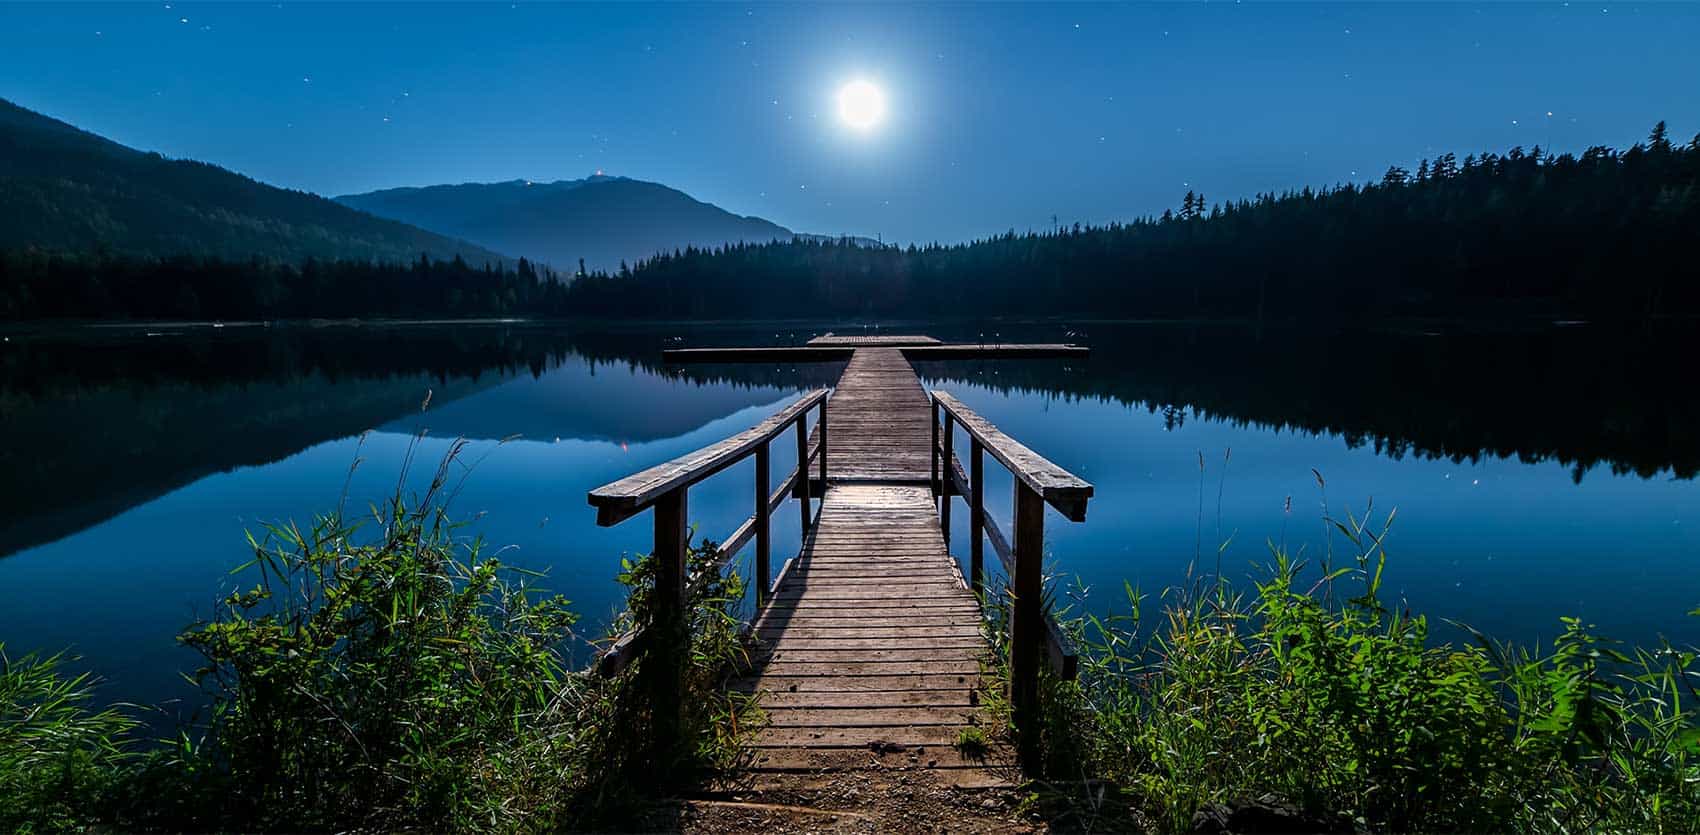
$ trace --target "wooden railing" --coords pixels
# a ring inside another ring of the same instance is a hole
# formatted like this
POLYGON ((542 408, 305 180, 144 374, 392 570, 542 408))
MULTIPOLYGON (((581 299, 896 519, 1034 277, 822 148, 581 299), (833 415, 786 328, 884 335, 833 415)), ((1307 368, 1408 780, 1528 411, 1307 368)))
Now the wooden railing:
MULTIPOLYGON (((754 538, 755 544, 755 582, 758 606, 771 592, 771 516, 789 494, 798 498, 800 523, 805 538, 811 528, 809 467, 819 457, 819 480, 824 485, 827 475, 826 455, 822 454, 826 438, 828 389, 818 389, 805 394, 784 409, 751 428, 719 442, 591 491, 587 499, 597 510, 597 525, 610 527, 653 507, 656 608, 650 628, 665 631, 678 627, 688 595, 686 571, 688 488, 753 455, 755 459, 753 514, 719 545, 712 570, 718 571, 754 538), (770 448, 774 439, 791 429, 795 430, 798 464, 776 489, 770 490, 770 448), (809 410, 819 407, 817 443, 810 449, 806 421, 809 410)), ((615 675, 630 662, 642 635, 634 631, 619 638, 602 655, 596 668, 605 675, 615 675)), ((707 580, 706 572, 697 581, 707 580)))
POLYGON ((1070 521, 1083 522, 1093 487, 1009 436, 946 392, 932 391, 932 477, 934 494, 940 498, 941 525, 948 546, 950 534, 951 496, 962 496, 969 506, 971 585, 984 602, 984 543, 989 541, 1005 568, 1013 600, 1010 622, 1010 697, 1018 728, 1037 728, 1036 716, 1039 688, 1039 654, 1044 651, 1055 674, 1071 680, 1078 670, 1075 651, 1043 604, 1043 545, 1044 507, 1048 503, 1070 521), (987 451, 1014 476, 1013 545, 984 510, 984 458, 987 451), (955 453, 953 425, 961 425, 970 438, 969 466, 966 475, 955 453))

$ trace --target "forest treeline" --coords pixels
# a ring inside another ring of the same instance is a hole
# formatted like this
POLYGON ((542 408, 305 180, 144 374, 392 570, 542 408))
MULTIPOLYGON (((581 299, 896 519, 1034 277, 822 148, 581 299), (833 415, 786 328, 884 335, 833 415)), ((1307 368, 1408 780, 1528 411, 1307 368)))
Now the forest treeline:
POLYGON ((473 266, 458 256, 446 261, 423 256, 413 263, 307 259, 299 265, 255 259, 239 263, 210 257, 143 258, 108 254, 66 254, 29 250, 0 253, 0 319, 269 320, 319 318, 421 318, 567 314, 569 286, 551 270, 520 258, 512 267, 489 263, 473 266))
POLYGON ((509 266, 422 257, 414 263, 309 260, 299 264, 202 258, 150 258, 28 249, 0 253, 0 318, 197 318, 416 317, 505 315, 691 319, 884 316, 927 317, 983 316, 1224 317, 1293 320, 1419 316, 1462 318, 1533 316, 1628 319, 1700 314, 1700 264, 1693 243, 1700 231, 1700 138, 1675 146, 1661 121, 1647 140, 1622 151, 1596 146, 1577 156, 1535 149, 1423 160, 1414 171, 1394 166, 1377 182, 1294 191, 1214 204, 1189 191, 1178 210, 1130 222, 1004 235, 963 244, 893 247, 810 240, 675 251, 610 274, 580 271, 570 282, 528 261, 509 266))
POLYGON ((1700 232, 1700 138, 1674 147, 1661 121, 1648 140, 1623 151, 1597 146, 1578 156, 1525 150, 1423 160, 1414 171, 1393 166, 1379 182, 1302 190, 1213 204, 1200 194, 1186 193, 1179 211, 1126 223, 1001 236, 965 244, 883 249, 829 244, 740 245, 657 257, 623 276, 593 277, 575 286, 574 308, 580 315, 685 318, 878 315, 1079 315, 1141 317, 1261 317, 1291 319, 1373 316, 1499 316, 1518 313, 1601 318, 1700 313, 1700 262, 1693 244, 1700 232))

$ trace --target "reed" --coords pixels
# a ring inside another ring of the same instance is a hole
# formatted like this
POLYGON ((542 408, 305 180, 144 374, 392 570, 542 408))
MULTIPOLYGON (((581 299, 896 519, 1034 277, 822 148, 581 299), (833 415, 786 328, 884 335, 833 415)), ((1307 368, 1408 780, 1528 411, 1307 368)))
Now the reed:
MULTIPOLYGON (((1186 831, 1205 807, 1271 796, 1300 810, 1307 824, 1383 831, 1688 832, 1700 831, 1700 665, 1693 647, 1620 648, 1572 617, 1549 646, 1511 647, 1469 630, 1462 645, 1434 641, 1428 618, 1384 603, 1380 586, 1390 514, 1374 522, 1349 515, 1329 524, 1353 552, 1350 565, 1328 572, 1312 571, 1272 542, 1268 570, 1250 589, 1188 587, 1165 592, 1156 607, 1130 585, 1113 616, 1065 609, 1065 620, 1082 652, 1079 680, 1046 682, 1045 765, 1035 798, 1087 827, 1140 826, 1162 831, 1186 831)), ((1008 673, 993 661, 994 682, 1008 673)), ((991 635, 1004 615, 995 607, 991 635)))

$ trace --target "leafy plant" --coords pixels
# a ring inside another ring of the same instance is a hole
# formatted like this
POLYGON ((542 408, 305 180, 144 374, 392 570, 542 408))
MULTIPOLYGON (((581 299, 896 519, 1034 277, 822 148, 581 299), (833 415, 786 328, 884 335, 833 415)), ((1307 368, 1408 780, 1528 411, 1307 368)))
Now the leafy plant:
MULTIPOLYGON (((148 778, 201 802, 132 811, 133 819, 165 826, 258 829, 404 828, 533 831, 620 821, 688 775, 733 763, 747 710, 720 686, 739 648, 734 610, 742 579, 707 570, 711 542, 691 552, 699 573, 683 611, 687 627, 674 642, 644 641, 633 665, 614 678, 571 666, 568 655, 576 619, 565 600, 527 586, 537 575, 503 565, 475 541, 464 541, 446 511, 453 462, 463 449, 457 441, 446 454, 425 493, 410 503, 397 497, 371 513, 374 536, 332 514, 307 529, 280 524, 250 543, 255 557, 239 570, 257 575, 253 586, 230 595, 216 618, 187 630, 180 639, 207 659, 196 675, 211 691, 213 709, 204 742, 149 770, 148 778), (679 667, 683 689, 671 695, 684 732, 676 739, 655 738, 655 704, 644 676, 666 664, 679 667)), ((654 620, 651 559, 624 562, 630 607, 615 629, 645 629, 654 620)))
POLYGON ((1078 682, 1046 681, 1044 781, 1097 787, 1085 793, 1054 792, 1084 817, 1101 815, 1104 783, 1114 787, 1109 797, 1158 829, 1185 830, 1204 805, 1275 794, 1321 820, 1345 815, 1376 831, 1695 831, 1700 828, 1700 715, 1695 711, 1696 651, 1669 646, 1621 652, 1573 618, 1547 651, 1535 652, 1494 643, 1481 635, 1464 647, 1434 641, 1426 618, 1387 605, 1379 594, 1390 514, 1378 526, 1349 514, 1334 527, 1355 550, 1353 565, 1304 580, 1305 566, 1274 545, 1268 575, 1246 596, 1219 582, 1214 588, 1169 590, 1154 629, 1142 617, 1145 599, 1129 586, 1121 615, 1069 617, 1065 624, 1083 651, 1078 682))
POLYGON ((85 826, 132 756, 131 738, 139 723, 118 708, 90 709, 95 682, 88 673, 68 673, 65 668, 70 659, 65 655, 9 657, 0 643, 0 830, 16 832, 57 831, 85 826))

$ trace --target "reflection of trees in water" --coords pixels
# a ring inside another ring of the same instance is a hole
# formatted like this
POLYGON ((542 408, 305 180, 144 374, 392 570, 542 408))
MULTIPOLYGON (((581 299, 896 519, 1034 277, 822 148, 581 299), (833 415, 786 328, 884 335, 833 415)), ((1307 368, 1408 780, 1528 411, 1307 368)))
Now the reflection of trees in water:
MULTIPOLYGON (((91 330, 12 334, 0 356, 0 416, 12 437, 30 440, 0 449, 0 556, 68 535, 213 473, 275 462, 319 443, 359 433, 416 414, 428 390, 437 408, 521 375, 538 377, 580 356, 598 373, 650 373, 697 386, 798 388, 830 384, 838 375, 837 367, 722 366, 685 370, 659 362, 667 338, 652 330, 583 331, 547 325, 463 324, 448 326, 382 326, 174 328, 91 330)), ((714 337, 743 343, 758 336, 728 328, 714 337)))
POLYGON ((1367 446, 1396 459, 1409 455, 1464 461, 1493 457, 1564 463, 1577 481, 1591 468, 1606 463, 1613 472, 1651 477, 1665 471, 1690 479, 1700 472, 1700 399, 1682 368, 1700 347, 1697 336, 1676 328, 1622 332, 1587 328, 1440 335, 1361 331, 1279 331, 1230 326, 1160 325, 1095 328, 1090 361, 1074 364, 1038 361, 921 363, 918 370, 929 379, 980 384, 994 390, 1038 393, 1070 400, 1089 399, 1145 408, 1174 429, 1190 416, 1261 428, 1338 435, 1352 448, 1367 446))
MULTIPOLYGON (((520 324, 500 325, 234 328, 172 332, 149 338, 140 330, 46 336, 14 335, 0 354, 0 414, 15 442, 0 450, 0 554, 63 536, 211 473, 275 461, 308 447, 415 414, 427 388, 438 406, 523 374, 537 377, 579 356, 597 373, 650 373, 693 386, 802 389, 836 382, 843 363, 663 365, 660 351, 678 340, 664 329, 578 329, 520 324)), ((1621 333, 1587 328, 1492 334, 1282 331, 1219 325, 1096 325, 1085 335, 1059 325, 959 324, 907 328, 961 341, 1051 341, 1082 337, 1094 347, 1089 361, 961 361, 918 363, 924 377, 1074 400, 1091 399, 1147 409, 1173 430, 1196 416, 1242 426, 1331 434, 1396 458, 1413 455, 1465 461, 1490 456, 1565 463, 1577 479, 1598 464, 1648 477, 1667 470, 1684 479, 1700 473, 1700 400, 1684 367, 1700 340, 1675 328, 1621 333)), ((807 334, 741 327, 690 330, 690 345, 793 345, 807 334)))

